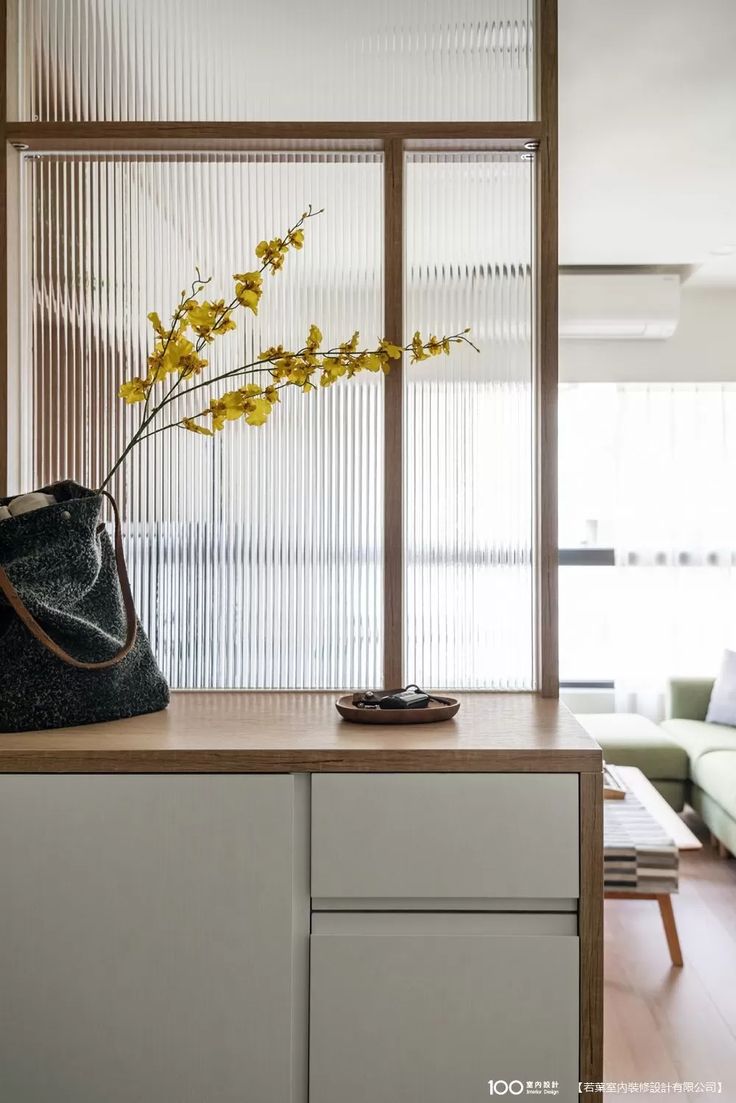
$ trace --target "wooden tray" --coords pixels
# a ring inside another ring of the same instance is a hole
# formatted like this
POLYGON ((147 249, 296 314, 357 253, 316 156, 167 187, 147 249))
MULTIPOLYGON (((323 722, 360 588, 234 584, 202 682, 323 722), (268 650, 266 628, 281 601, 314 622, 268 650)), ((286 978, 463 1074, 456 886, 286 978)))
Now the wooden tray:
POLYGON ((451 719, 460 709, 460 701, 450 697, 438 697, 423 708, 409 709, 372 709, 360 708, 353 704, 353 693, 339 698, 336 702, 336 708, 344 720, 357 723, 386 725, 431 723, 451 719))

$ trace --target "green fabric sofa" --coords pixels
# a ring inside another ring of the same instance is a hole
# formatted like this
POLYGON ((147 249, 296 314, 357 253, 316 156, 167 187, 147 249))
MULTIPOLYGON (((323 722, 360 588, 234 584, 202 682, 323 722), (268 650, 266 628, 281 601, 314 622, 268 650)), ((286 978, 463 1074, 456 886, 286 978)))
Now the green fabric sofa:
POLYGON ((616 713, 602 714, 577 714, 577 719, 601 745, 606 763, 638 767, 677 812, 687 803, 696 809, 710 830, 732 854, 736 854, 736 727, 705 722, 714 679, 673 679, 669 684, 667 718, 660 726, 637 714, 616 713))
POLYGON ((689 778, 689 760, 687 752, 658 725, 641 715, 630 713, 599 713, 595 714, 576 714, 576 718, 602 747, 605 761, 611 765, 632 766, 641 770, 673 808, 677 811, 682 810, 686 801, 689 778))
POLYGON ((714 679, 673 679, 669 685, 668 718, 660 725, 664 732, 687 753, 689 762, 689 777, 687 801, 700 815, 710 830, 726 847, 730 852, 736 854, 736 727, 704 722, 714 679))

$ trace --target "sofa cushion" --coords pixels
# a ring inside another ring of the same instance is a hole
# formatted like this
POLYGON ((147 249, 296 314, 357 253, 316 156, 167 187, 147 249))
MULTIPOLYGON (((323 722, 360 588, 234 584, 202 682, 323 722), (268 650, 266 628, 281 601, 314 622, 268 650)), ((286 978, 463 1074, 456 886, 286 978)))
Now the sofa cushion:
POLYGON ((680 677, 671 679, 668 684, 668 701, 667 716, 672 717, 699 720, 704 720, 708 709, 714 683, 714 678, 684 678, 680 677))
POLYGON ((692 768, 702 755, 715 751, 736 751, 736 728, 729 726, 684 719, 671 719, 663 722, 661 726, 669 736, 687 752, 692 768))
POLYGON ((602 747, 605 761, 613 765, 625 765, 637 767, 650 779, 685 780, 689 775, 688 755, 685 750, 657 725, 645 717, 630 713, 602 713, 598 714, 576 714, 576 718, 602 747))
POLYGON ((719 841, 723 843, 732 854, 736 854, 736 817, 722 808, 720 804, 696 784, 692 783, 690 787, 689 802, 701 817, 706 825, 719 841))
POLYGON ((719 750, 701 754, 693 766, 692 776, 695 783, 736 820, 736 749, 733 750, 719 750))

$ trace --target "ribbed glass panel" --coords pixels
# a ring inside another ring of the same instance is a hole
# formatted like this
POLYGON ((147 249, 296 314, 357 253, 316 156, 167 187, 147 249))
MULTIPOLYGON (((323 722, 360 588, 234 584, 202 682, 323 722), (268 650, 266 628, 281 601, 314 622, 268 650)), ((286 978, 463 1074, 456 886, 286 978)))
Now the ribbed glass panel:
POLYGON ((18 48, 20 117, 46 120, 388 120, 523 120, 533 117, 532 0, 312 0, 307 6, 299 0, 263 3, 252 0, 172 0, 10 0, 17 5, 20 34, 18 48))
POLYGON ((406 169, 406 316, 411 325, 447 334, 468 325, 481 352, 459 347, 448 360, 445 356, 406 367, 406 677, 422 685, 526 690, 534 685, 532 537, 533 495, 532 338, 532 164, 517 153, 408 154, 406 169))
MULTIPOLYGON (((310 202, 326 211, 307 225, 305 248, 289 254, 283 272, 267 277, 259 317, 237 313, 238 328, 207 349, 212 366, 235 367, 274 342, 299 349, 313 321, 333 344, 359 329, 372 341, 382 329, 382 162, 374 153, 26 157, 30 293, 27 297, 30 358, 25 368, 33 443, 27 449, 26 487, 69 476, 95 487, 140 415, 140 407, 125 407, 115 394, 121 379, 142 373, 152 334, 145 315, 153 308, 167 319, 196 264, 212 279, 212 298, 232 288, 232 273, 254 267, 253 247, 261 238, 285 231, 310 202)), ((132 459, 115 488, 124 511, 127 555, 139 612, 167 677, 178 687, 335 687, 378 684, 382 660, 382 389, 380 377, 363 376, 308 395, 290 387, 266 427, 229 423, 213 441, 178 430, 153 437, 132 459)))

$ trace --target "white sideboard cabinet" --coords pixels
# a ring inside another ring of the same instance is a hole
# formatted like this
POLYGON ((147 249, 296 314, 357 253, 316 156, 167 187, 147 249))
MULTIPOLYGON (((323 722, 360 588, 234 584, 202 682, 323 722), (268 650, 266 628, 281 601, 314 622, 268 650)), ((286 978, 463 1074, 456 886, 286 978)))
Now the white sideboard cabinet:
MULTIPOLYGON (((601 752, 558 702, 527 695, 467 694, 456 721, 417 729, 364 727, 340 722, 330 694, 176 693, 168 711, 112 724, 49 732, 0 735, 0 1103, 449 1103, 479 1103, 511 1085, 543 1084, 556 1103, 577 1103, 579 1084, 601 1080, 602 866, 601 752)), ((583 1088, 584 1103, 600 1100, 594 1087, 583 1088)))

